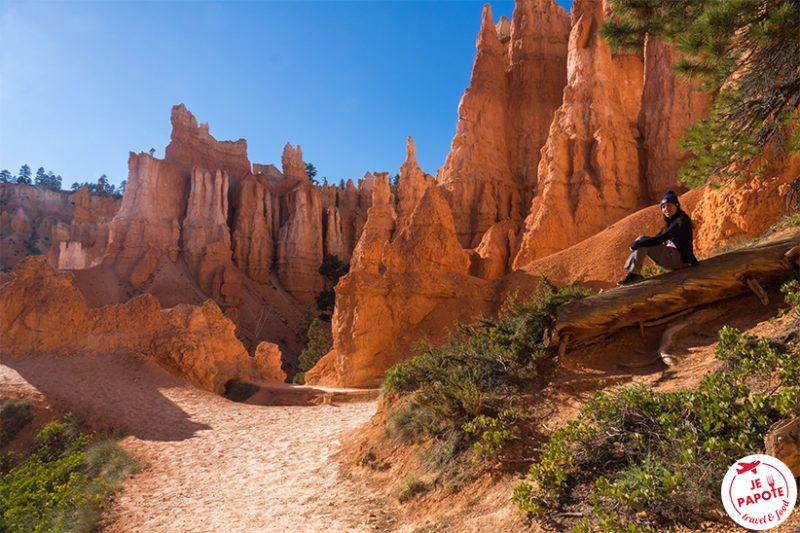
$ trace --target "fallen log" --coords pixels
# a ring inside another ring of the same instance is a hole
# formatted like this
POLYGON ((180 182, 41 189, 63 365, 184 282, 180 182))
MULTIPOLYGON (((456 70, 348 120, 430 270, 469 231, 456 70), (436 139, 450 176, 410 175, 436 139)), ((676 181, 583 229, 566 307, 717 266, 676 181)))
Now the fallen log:
POLYGON ((549 347, 559 346, 561 352, 568 347, 589 344, 622 328, 659 320, 670 315, 680 316, 683 311, 750 292, 753 286, 768 287, 786 279, 795 268, 800 256, 800 231, 786 237, 745 247, 707 259, 696 266, 663 274, 636 284, 622 287, 561 305, 557 310, 555 323, 551 330, 549 347))

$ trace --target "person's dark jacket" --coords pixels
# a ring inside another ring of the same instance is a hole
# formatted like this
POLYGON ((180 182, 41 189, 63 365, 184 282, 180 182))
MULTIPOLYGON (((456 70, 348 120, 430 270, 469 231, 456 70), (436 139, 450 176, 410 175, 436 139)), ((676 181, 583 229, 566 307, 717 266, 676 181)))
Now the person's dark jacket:
POLYGON ((655 237, 649 237, 637 240, 630 245, 631 249, 635 250, 641 247, 656 246, 670 240, 674 243, 680 254, 682 262, 694 265, 699 264, 693 252, 693 225, 691 219, 684 211, 679 208, 675 215, 669 218, 665 217, 665 226, 655 237))

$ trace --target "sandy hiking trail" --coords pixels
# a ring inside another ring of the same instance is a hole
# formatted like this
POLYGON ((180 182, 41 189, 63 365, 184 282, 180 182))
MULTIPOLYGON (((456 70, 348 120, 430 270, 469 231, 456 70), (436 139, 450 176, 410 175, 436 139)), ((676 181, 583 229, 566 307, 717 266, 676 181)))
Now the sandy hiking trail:
POLYGON ((361 482, 343 475, 335 455, 347 435, 364 424, 376 411, 376 401, 307 406, 259 406, 232 402, 165 373, 149 360, 130 352, 94 357, 60 357, 35 356, 3 361, 0 367, 0 395, 43 399, 57 411, 72 411, 89 417, 89 422, 98 427, 113 428, 128 435, 121 444, 146 464, 143 470, 124 483, 110 507, 103 531, 112 533, 287 532, 351 532, 396 530, 394 505, 361 482))

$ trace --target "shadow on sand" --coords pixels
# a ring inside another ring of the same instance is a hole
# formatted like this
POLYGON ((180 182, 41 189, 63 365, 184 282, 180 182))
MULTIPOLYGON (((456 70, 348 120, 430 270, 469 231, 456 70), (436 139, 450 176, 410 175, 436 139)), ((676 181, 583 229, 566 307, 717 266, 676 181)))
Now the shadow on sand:
POLYGON ((199 431, 211 428, 207 425, 193 422, 190 416, 162 393, 160 389, 194 387, 187 380, 172 376, 148 358, 130 351, 120 351, 96 356, 56 356, 41 354, 2 359, 0 367, 0 395, 8 394, 8 389, 24 389, 23 380, 39 391, 54 410, 61 413, 72 412, 85 419, 88 424, 98 430, 114 434, 131 435, 143 440, 176 441, 193 437, 199 431))

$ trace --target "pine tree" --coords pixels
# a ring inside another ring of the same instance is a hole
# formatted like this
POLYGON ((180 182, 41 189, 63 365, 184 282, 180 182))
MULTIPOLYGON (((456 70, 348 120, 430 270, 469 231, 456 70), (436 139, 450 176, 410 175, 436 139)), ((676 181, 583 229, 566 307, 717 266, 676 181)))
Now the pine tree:
POLYGON ((20 169, 19 174, 17 177, 17 183, 22 184, 31 184, 31 171, 30 167, 25 163, 20 169))
POLYGON ((298 361, 299 369, 304 372, 310 369, 330 350, 332 343, 330 337, 320 324, 319 320, 315 318, 311 323, 307 331, 307 337, 308 341, 306 346, 299 356, 298 361))
POLYGON ((315 178, 317 174, 317 171, 315 167, 312 163, 305 163, 305 167, 306 173, 313 184, 317 185, 319 183, 318 182, 315 178))
POLYGON ((12 181, 13 177, 11 173, 7 169, 3 169, 0 173, 0 183, 8 183, 12 181))
POLYGON ((746 170, 755 171, 754 162, 765 147, 775 148, 776 162, 800 151, 800 33, 800 3, 796 0, 611 0, 615 16, 602 23, 601 34, 614 48, 641 51, 646 36, 656 36, 675 46, 681 55, 674 68, 685 78, 701 80, 700 89, 716 95, 708 116, 691 127, 680 146, 696 154, 681 170, 678 177, 689 186, 698 186, 716 175, 723 177, 737 176, 746 170))
POLYGON ((45 186, 53 190, 61 190, 62 182, 62 177, 59 175, 55 175, 52 171, 48 171, 45 180, 45 186))
POLYGON ((46 184, 47 176, 44 167, 39 167, 35 175, 34 184, 38 186, 43 186, 46 184))

